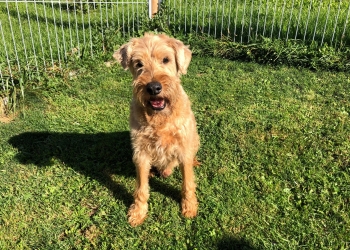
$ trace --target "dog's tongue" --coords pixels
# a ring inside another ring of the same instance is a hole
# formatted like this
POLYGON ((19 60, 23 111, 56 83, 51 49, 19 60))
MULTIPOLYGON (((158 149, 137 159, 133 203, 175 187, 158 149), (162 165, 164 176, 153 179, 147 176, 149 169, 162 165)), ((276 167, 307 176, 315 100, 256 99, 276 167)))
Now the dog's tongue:
POLYGON ((164 107, 164 99, 157 99, 155 100, 150 100, 150 103, 154 109, 160 109, 164 107))

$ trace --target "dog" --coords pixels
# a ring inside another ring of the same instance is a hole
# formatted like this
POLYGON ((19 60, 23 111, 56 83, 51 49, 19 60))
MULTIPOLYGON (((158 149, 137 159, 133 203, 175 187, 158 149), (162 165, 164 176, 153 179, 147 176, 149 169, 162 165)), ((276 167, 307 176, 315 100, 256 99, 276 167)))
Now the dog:
POLYGON ((142 38, 133 38, 114 52, 113 56, 125 70, 129 69, 133 77, 131 109, 129 121, 131 141, 133 150, 133 159, 136 169, 136 189, 133 196, 135 200, 128 210, 128 221, 131 226, 136 226, 142 224, 147 216, 149 192, 149 177, 151 168, 155 167, 164 178, 172 174, 174 167, 179 166, 183 177, 181 197, 181 205, 183 217, 190 218, 197 216, 198 203, 195 193, 196 189, 195 178, 193 167, 199 164, 195 158, 200 145, 199 136, 197 132, 195 117, 191 109, 191 103, 181 84, 180 76, 187 73, 187 69, 191 60, 192 52, 180 41, 163 34, 154 34, 146 33, 142 38))

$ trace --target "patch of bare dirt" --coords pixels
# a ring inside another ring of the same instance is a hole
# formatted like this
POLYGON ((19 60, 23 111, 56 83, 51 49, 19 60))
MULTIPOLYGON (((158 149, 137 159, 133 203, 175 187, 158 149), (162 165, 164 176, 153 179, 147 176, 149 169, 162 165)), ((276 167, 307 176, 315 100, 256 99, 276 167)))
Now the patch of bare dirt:
POLYGON ((8 115, 6 111, 6 107, 7 99, 0 96, 0 123, 10 123, 13 119, 14 121, 14 119, 16 115, 14 114, 12 114, 8 115))
POLYGON ((0 117, 0 123, 10 123, 13 119, 13 118, 5 116, 6 117, 0 117))

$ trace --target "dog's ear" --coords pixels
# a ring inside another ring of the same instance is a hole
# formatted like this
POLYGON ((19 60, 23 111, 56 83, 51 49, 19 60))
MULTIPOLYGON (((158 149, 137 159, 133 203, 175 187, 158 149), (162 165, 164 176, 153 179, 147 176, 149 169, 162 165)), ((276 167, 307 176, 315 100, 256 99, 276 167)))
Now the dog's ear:
POLYGON ((129 43, 122 45, 118 50, 114 52, 113 57, 115 59, 120 63, 125 70, 127 70, 129 67, 130 60, 131 48, 131 44, 129 43))
POLYGON ((192 53, 189 48, 189 46, 185 46, 181 41, 175 39, 171 39, 171 46, 174 48, 175 52, 176 62, 179 75, 180 74, 185 74, 187 73, 187 69, 191 60, 192 54, 192 53))

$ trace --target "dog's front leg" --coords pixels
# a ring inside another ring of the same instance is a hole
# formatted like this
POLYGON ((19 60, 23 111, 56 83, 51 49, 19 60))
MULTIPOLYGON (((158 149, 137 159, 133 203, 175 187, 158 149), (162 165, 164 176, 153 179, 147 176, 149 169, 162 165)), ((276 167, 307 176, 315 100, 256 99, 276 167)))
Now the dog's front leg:
POLYGON ((137 176, 136 185, 136 189, 134 193, 134 203, 130 207, 128 213, 128 221, 131 226, 136 226, 142 224, 147 216, 148 206, 147 202, 149 197, 149 181, 150 165, 150 161, 145 159, 141 163, 134 160, 136 167, 137 176))
POLYGON ((197 213, 198 204, 195 192, 196 186, 195 182, 195 178, 193 168, 193 164, 192 159, 191 161, 180 164, 181 172, 183 177, 182 192, 182 203, 181 201, 182 209, 182 213, 185 217, 190 218, 194 217, 198 214, 197 213))

